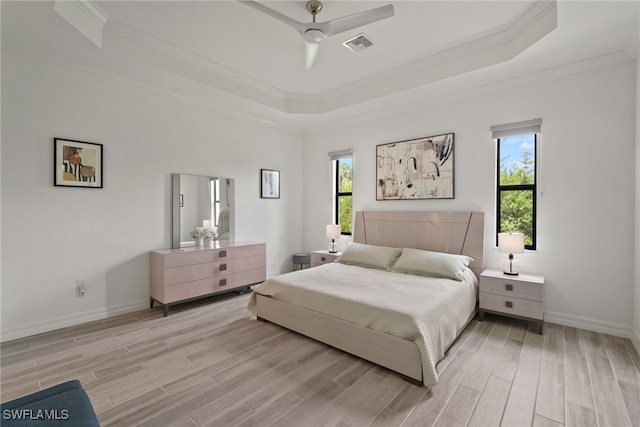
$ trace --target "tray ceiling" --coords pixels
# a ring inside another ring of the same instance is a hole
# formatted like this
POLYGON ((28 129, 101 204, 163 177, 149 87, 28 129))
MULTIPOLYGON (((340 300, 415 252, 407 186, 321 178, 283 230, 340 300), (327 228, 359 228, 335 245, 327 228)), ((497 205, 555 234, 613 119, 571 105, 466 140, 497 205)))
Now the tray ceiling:
MULTIPOLYGON (((340 118, 356 116, 465 89, 471 89, 565 67, 629 60, 637 55, 638 37, 638 2, 520 1, 326 1, 317 21, 326 21, 392 3, 396 16, 330 37, 321 43, 315 69, 304 69, 304 40, 296 31, 279 21, 235 1, 76 1, 2 3, 2 40, 49 55, 124 75, 150 85, 296 127, 308 128, 340 118), (363 32, 375 45, 361 52, 350 51, 341 43, 363 32)), ((298 21, 309 22, 311 17, 305 9, 305 1, 275 1, 261 3, 298 21)))

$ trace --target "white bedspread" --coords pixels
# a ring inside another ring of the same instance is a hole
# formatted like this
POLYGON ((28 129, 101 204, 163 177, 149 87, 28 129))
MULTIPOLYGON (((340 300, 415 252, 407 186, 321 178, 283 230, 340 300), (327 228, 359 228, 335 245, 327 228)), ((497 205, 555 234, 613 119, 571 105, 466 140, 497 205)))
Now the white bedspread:
POLYGON ((415 342, 421 353, 424 385, 431 386, 437 383, 436 363, 444 357, 445 350, 452 342, 475 308, 477 297, 477 278, 468 268, 463 282, 448 279, 434 278, 390 272, 333 262, 316 267, 282 275, 268 280, 256 288, 249 301, 248 309, 256 314, 256 293, 270 297, 384 333, 415 342))

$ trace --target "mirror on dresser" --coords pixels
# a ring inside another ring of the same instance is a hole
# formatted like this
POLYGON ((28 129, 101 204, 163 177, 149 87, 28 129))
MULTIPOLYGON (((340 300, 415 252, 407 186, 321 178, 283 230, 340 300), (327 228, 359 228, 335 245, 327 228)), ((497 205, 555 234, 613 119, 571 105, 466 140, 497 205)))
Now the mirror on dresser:
POLYGON ((195 245, 195 241, 191 236, 191 229, 198 227, 203 227, 204 221, 211 221, 212 227, 216 229, 219 235, 218 240, 234 240, 235 235, 234 180, 229 178, 200 176, 184 174, 172 174, 172 248, 181 248, 195 245))

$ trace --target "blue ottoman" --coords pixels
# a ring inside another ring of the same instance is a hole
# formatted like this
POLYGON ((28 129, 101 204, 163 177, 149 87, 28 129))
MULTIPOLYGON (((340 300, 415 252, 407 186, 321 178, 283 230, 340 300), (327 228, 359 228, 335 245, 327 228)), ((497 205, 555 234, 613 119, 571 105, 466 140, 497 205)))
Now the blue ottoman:
POLYGON ((78 380, 72 380, 5 403, 0 404, 0 426, 50 426, 99 427, 98 421, 89 398, 78 380))

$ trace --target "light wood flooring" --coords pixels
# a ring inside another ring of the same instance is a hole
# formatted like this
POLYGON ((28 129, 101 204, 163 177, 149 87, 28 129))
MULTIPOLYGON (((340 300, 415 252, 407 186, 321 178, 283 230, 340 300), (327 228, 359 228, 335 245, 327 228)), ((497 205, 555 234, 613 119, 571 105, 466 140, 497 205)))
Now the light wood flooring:
POLYGON ((529 331, 527 322, 487 315, 484 322, 473 320, 438 365, 439 383, 430 389, 405 382, 397 374, 277 326, 255 320, 245 310, 248 296, 226 295, 173 308, 165 319, 159 307, 1 344, 1 401, 5 401, 77 377, 86 389, 102 426, 314 426, 605 426, 640 426, 640 358, 629 340, 547 323, 543 336, 529 331))

